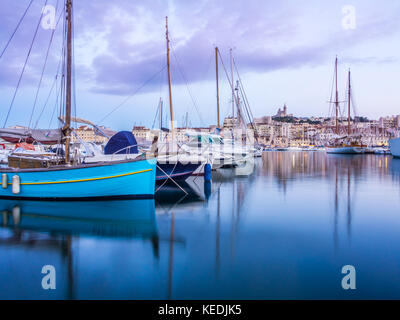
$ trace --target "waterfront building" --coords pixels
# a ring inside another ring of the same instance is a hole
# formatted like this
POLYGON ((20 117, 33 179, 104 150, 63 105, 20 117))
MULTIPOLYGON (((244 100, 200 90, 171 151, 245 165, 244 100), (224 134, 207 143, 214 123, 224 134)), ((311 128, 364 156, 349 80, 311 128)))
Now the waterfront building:
MULTIPOLYGON (((73 130, 76 134, 76 136, 72 134, 72 142, 79 142, 79 139, 85 142, 100 143, 98 144, 104 143, 108 141, 108 138, 102 135, 94 130, 92 126, 83 125, 73 130), (78 140, 76 137, 77 135, 79 138, 78 140)), ((116 132, 110 129, 103 126, 99 126, 99 127, 104 133, 110 137, 116 133, 116 132)))

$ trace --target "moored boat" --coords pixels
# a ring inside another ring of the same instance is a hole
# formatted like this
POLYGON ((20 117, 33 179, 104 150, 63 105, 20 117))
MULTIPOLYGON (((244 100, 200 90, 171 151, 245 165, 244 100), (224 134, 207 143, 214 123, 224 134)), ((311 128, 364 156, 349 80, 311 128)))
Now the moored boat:
POLYGON ((71 126, 72 84, 72 27, 73 23, 72 6, 72 0, 65 0, 65 11, 64 38, 65 44, 63 69, 66 74, 65 79, 63 74, 61 85, 65 93, 64 108, 65 113, 62 128, 46 131, 40 130, 12 130, 11 134, 8 129, 3 129, 7 135, 12 134, 13 139, 22 139, 27 143, 34 141, 46 140, 53 144, 63 144, 63 155, 56 153, 45 154, 41 153, 35 153, 9 154, 8 159, 8 166, 0 169, 0 173, 2 180, 2 187, 0 191, 0 198, 43 200, 57 200, 61 199, 76 200, 106 198, 104 199, 127 198, 149 198, 154 197, 156 160, 143 157, 135 157, 134 159, 97 161, 93 163, 83 163, 80 156, 71 143, 71 136, 74 130, 71 126))
POLYGON ((360 154, 364 153, 364 149, 363 147, 355 146, 335 146, 331 147, 327 146, 326 149, 326 153, 335 154, 360 154))
POLYGON ((334 154, 361 154, 365 152, 367 146, 362 144, 361 137, 354 132, 352 132, 351 123, 351 104, 352 100, 351 95, 352 90, 351 85, 351 73, 349 69, 348 74, 348 78, 347 101, 347 134, 343 136, 340 136, 339 123, 339 118, 340 106, 338 88, 338 59, 336 56, 335 63, 334 75, 335 83, 335 100, 330 102, 335 105, 335 137, 330 141, 326 144, 325 149, 327 153, 334 154))
POLYGON ((1 168, 0 171, 2 178, 2 188, 0 191, 0 198, 17 199, 59 200, 61 199, 70 200, 99 199, 144 198, 151 198, 154 196, 156 159, 149 159, 147 160, 130 160, 110 162, 104 162, 76 165, 60 165, 43 168, 22 169, 18 168, 1 168))

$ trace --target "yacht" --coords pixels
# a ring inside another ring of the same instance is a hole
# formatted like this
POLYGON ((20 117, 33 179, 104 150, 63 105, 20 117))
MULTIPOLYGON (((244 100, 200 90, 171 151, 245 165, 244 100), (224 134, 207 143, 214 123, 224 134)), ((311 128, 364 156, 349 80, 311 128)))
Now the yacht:
POLYGON ((181 147, 182 149, 190 153, 209 157, 213 169, 217 169, 223 167, 233 167, 241 165, 246 162, 249 158, 253 156, 254 152, 251 148, 247 148, 244 146, 240 145, 233 140, 229 139, 225 139, 218 135, 209 133, 188 131, 186 134, 189 138, 189 142, 181 147))

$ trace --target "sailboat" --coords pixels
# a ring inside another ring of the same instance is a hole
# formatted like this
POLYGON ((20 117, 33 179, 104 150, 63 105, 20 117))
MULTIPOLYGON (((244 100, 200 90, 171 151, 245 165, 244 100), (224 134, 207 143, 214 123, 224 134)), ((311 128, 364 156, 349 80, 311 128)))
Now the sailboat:
POLYGON ((336 90, 335 95, 335 101, 332 102, 335 104, 335 132, 336 136, 330 143, 325 146, 327 153, 342 154, 357 154, 364 153, 366 146, 359 143, 360 137, 351 134, 351 117, 350 113, 351 109, 351 73, 349 69, 348 74, 348 90, 347 94, 348 110, 348 114, 347 135, 343 136, 339 136, 339 125, 338 121, 339 111, 338 77, 338 60, 336 56, 335 65, 335 86, 336 90))
POLYGON ((203 165, 207 161, 206 157, 194 155, 185 151, 179 146, 175 140, 173 120, 172 90, 171 79, 170 48, 169 43, 170 45, 168 26, 168 17, 166 17, 166 34, 167 58, 168 80, 170 115, 170 140, 166 143, 160 143, 157 136, 152 144, 151 154, 155 155, 157 158, 156 183, 159 184, 163 184, 166 182, 173 182, 176 180, 184 181, 203 165))
POLYGON ((65 89, 65 115, 63 128, 51 133, 59 136, 58 140, 64 144, 63 156, 56 154, 11 154, 8 158, 8 166, 0 169, 0 174, 2 178, 2 187, 0 191, 0 198, 42 200, 58 200, 62 199, 69 200, 100 199, 141 198, 153 198, 155 190, 155 179, 156 159, 141 157, 133 159, 118 159, 114 161, 101 161, 90 163, 82 163, 78 155, 71 147, 71 135, 73 131, 71 124, 71 94, 72 62, 72 37, 73 31, 72 0, 66 0, 65 5, 65 39, 66 43, 65 58, 65 64, 66 76, 63 84, 65 89))
POLYGON ((219 80, 218 69, 220 53, 218 47, 215 47, 216 81, 217 128, 214 133, 205 132, 189 131, 185 132, 189 139, 189 142, 185 145, 183 147, 190 152, 199 154, 208 155, 212 164, 212 169, 217 169, 223 167, 236 167, 244 164, 256 154, 257 150, 254 148, 242 144, 234 139, 235 121, 234 113, 235 111, 235 102, 237 107, 238 119, 242 119, 240 110, 241 109, 239 95, 239 82, 236 89, 233 86, 233 63, 232 49, 230 52, 232 76, 228 81, 232 89, 232 118, 234 123, 231 134, 232 134, 232 138, 224 138, 220 133, 221 128, 220 117, 219 88, 219 80), (235 95, 235 89, 238 93, 235 95))

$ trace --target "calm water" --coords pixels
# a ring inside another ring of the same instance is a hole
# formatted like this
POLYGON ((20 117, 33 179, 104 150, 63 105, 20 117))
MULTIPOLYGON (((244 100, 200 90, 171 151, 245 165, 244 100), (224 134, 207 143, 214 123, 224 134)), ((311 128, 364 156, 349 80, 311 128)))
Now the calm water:
POLYGON ((211 189, 205 188, 201 178, 191 179, 186 187, 190 194, 185 197, 182 191, 167 187, 157 194, 156 200, 69 203, 43 202, 0 201, 1 220, 0 237, 0 298, 43 299, 247 299, 309 299, 400 298, 400 161, 387 156, 365 155, 348 156, 328 155, 318 152, 266 152, 256 163, 255 172, 249 177, 235 177, 233 170, 225 169, 214 175, 211 189), (356 290, 343 290, 341 286, 341 267, 348 264, 356 268, 356 290), (43 264, 56 267, 56 290, 43 290, 41 286, 43 264))

